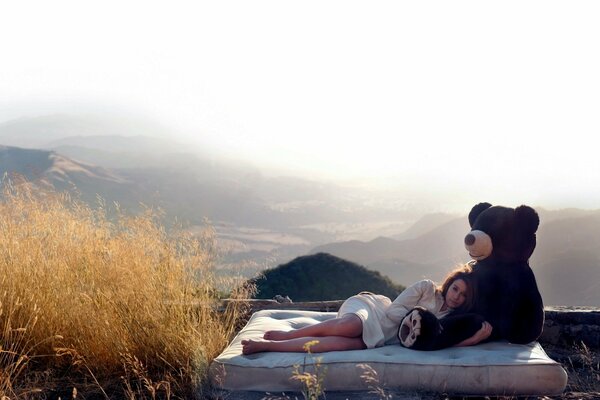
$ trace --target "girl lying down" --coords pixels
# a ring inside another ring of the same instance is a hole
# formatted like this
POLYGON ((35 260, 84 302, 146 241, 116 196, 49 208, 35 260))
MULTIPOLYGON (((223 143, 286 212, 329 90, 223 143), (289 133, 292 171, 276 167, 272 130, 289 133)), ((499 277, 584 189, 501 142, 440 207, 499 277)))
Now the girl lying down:
MULTIPOLYGON (((470 266, 465 266, 450 273, 439 288, 430 280, 422 280, 405 289, 393 302, 386 296, 363 292, 349 298, 342 304, 335 318, 294 330, 286 331, 273 330, 265 332, 262 340, 242 340, 243 354, 247 355, 260 352, 306 352, 305 345, 310 342, 317 342, 310 347, 310 351, 314 353, 375 348, 390 344, 399 344, 399 325, 406 314, 416 306, 421 306, 433 313, 439 319, 451 313, 467 313, 473 305, 474 289, 470 279, 470 266)), ((459 342, 454 346, 467 346, 474 345, 488 338, 493 330, 489 322, 483 322, 481 328, 472 336, 459 342)))

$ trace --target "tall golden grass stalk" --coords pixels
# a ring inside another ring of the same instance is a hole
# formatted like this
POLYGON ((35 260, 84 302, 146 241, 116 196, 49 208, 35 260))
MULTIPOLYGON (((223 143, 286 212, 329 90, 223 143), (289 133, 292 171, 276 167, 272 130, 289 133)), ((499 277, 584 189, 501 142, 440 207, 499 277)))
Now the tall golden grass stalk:
POLYGON ((312 346, 318 344, 319 340, 313 340, 304 344, 303 346, 308 358, 312 361, 312 366, 313 372, 309 372, 306 357, 301 371, 299 365, 295 365, 294 368, 291 379, 299 381, 303 387, 302 393, 305 399, 306 400, 317 400, 323 396, 324 396, 324 382, 328 367, 321 365, 322 357, 315 357, 311 350, 312 346))
MULTIPOLYGON (((65 194, 34 192, 30 186, 4 183, 0 207, 0 398, 28 397, 33 393, 62 392, 99 395, 103 397, 160 398, 201 396, 208 364, 226 344, 233 332, 238 310, 232 305, 223 316, 215 311, 220 283, 213 273, 213 236, 210 232, 198 238, 183 233, 170 234, 159 224, 157 214, 149 210, 141 216, 130 217, 118 211, 109 218, 105 207, 91 208, 65 194)), ((237 292, 238 296, 248 298, 248 293, 237 292)))
POLYGON ((385 390, 380 381, 379 376, 376 370, 368 364, 362 363, 355 366, 362 370, 361 379, 366 383, 370 393, 378 396, 380 400, 392 400, 392 395, 385 390))

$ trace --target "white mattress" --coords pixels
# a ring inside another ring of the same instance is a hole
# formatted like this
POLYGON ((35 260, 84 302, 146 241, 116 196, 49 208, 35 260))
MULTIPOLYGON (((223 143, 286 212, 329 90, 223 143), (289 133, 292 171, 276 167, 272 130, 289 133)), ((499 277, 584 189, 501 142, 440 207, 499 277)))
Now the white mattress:
POLYGON ((311 371, 315 357, 327 368, 324 381, 325 391, 346 391, 369 390, 367 383, 361 377, 363 370, 356 364, 368 364, 377 371, 381 385, 390 390, 422 390, 465 395, 554 395, 562 393, 567 383, 567 374, 560 364, 549 358, 539 343, 535 342, 527 345, 518 345, 501 342, 488 343, 470 347, 452 348, 431 352, 411 350, 397 345, 384 346, 376 349, 330 352, 311 355, 300 353, 258 353, 246 356, 242 354, 241 340, 251 338, 261 338, 266 330, 289 330, 335 317, 336 313, 323 312, 274 310, 263 310, 255 313, 226 349, 211 364, 209 373, 212 384, 217 388, 238 391, 256 391, 273 392, 302 390, 301 384, 296 380, 291 379, 295 366, 307 365, 307 371, 311 371))

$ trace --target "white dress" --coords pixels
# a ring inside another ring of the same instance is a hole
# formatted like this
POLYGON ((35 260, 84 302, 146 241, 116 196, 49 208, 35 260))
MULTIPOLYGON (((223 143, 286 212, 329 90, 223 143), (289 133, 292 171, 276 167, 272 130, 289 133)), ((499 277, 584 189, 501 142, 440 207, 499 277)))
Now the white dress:
POLYGON ((432 281, 427 279, 418 282, 405 289, 393 302, 386 296, 363 292, 347 299, 341 306, 338 312, 338 317, 351 313, 358 316, 363 324, 362 338, 367 348, 380 347, 387 344, 393 344, 400 343, 397 334, 399 324, 407 313, 417 305, 426 308, 439 318, 443 317, 452 310, 448 308, 441 312, 444 301, 443 296, 436 289, 436 284, 432 281))

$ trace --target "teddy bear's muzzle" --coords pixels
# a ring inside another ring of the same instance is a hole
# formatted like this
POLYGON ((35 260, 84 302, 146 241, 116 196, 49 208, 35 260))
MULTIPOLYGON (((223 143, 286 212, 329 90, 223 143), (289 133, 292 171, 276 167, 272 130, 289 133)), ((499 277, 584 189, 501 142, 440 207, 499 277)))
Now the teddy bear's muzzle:
POLYGON ((479 261, 484 259, 491 255, 493 248, 491 237, 484 232, 479 230, 474 230, 467 234, 464 241, 465 243, 465 247, 468 251, 470 256, 475 260, 479 261))

